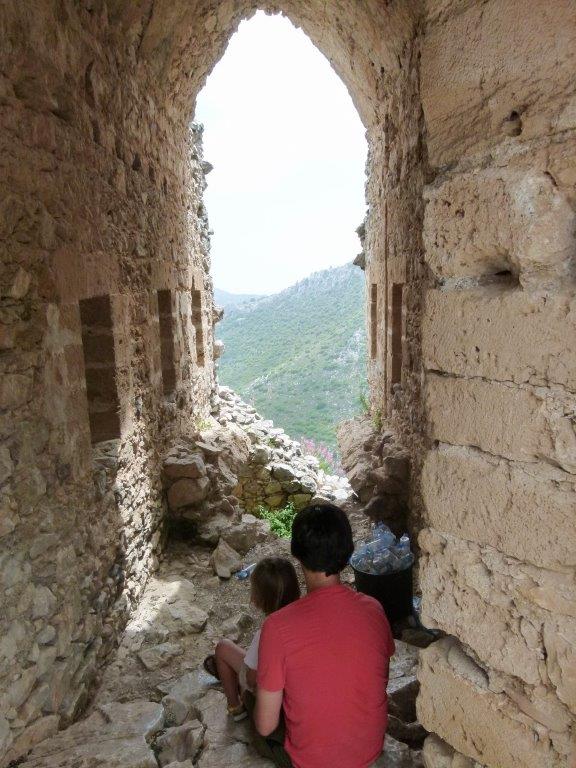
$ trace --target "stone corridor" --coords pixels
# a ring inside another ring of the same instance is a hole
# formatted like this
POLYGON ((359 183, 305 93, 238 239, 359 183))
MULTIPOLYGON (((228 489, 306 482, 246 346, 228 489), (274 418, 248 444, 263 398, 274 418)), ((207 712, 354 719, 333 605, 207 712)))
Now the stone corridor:
MULTIPOLYGON (((247 721, 235 724, 227 714, 225 698, 217 681, 203 670, 202 661, 221 637, 227 637, 247 646, 261 619, 249 604, 249 584, 245 581, 218 578, 211 563, 211 548, 175 541, 166 548, 156 574, 148 581, 135 614, 129 623, 113 662, 105 669, 96 694, 84 719, 41 743, 21 765, 31 768, 95 768, 101 766, 124 768, 189 768, 193 765, 199 768, 263 768, 273 765, 258 756, 249 745, 250 735, 247 721)), ((391 667, 390 706, 395 727, 402 735, 402 726, 410 733, 416 728, 413 724, 418 647, 400 641, 391 667)), ((378 768, 418 768, 422 765, 420 753, 390 736, 378 768)), ((289 556, 289 542, 269 534, 266 540, 246 553, 244 560, 249 563, 268 555, 289 556)), ((367 532, 365 517, 360 512, 350 511, 357 537, 367 532)), ((344 577, 349 582, 353 577, 347 572, 344 577)))
MULTIPOLYGON (((227 422, 217 388, 218 322, 210 270, 210 231, 203 196, 206 185, 201 126, 194 122, 195 99, 237 27, 257 10, 287 15, 323 53, 347 88, 367 132, 366 215, 357 264, 365 271, 370 414, 341 429, 343 463, 363 514, 407 528, 419 549, 418 584, 424 621, 440 638, 420 653, 418 719, 429 734, 421 756, 427 768, 574 768, 576 745, 576 8, 571 0, 6 0, 0 4, 0 768, 14 761, 42 761, 41 753, 86 727, 142 756, 142 765, 156 766, 149 747, 164 728, 163 691, 143 688, 146 680, 193 671, 215 628, 219 607, 201 585, 215 582, 199 549, 180 564, 190 571, 189 599, 157 606, 165 620, 191 629, 148 644, 187 647, 155 671, 145 671, 135 637, 129 631, 166 575, 169 536, 195 534, 194 546, 210 546, 259 525, 244 515, 263 498, 278 505, 290 497, 299 504, 321 490, 344 504, 348 486, 323 488, 326 479, 279 434, 257 451, 259 426, 227 422), (124 663, 125 690, 144 702, 138 713, 115 705, 124 686, 112 677, 124 663), (94 710, 93 697, 99 683, 111 695, 94 710)), ((215 690, 199 691, 209 714, 196 713, 184 739, 203 745, 199 760, 212 760, 210 743, 228 743, 215 690)), ((236 763, 249 759, 238 741, 236 763)))

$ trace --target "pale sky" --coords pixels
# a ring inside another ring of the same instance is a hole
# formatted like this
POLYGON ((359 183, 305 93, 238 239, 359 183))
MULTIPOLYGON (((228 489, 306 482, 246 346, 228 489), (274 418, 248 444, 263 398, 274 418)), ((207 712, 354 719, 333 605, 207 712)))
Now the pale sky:
POLYGON ((364 129, 344 84, 308 38, 285 18, 259 13, 242 24, 198 97, 196 119, 204 124, 204 157, 215 166, 207 178, 206 203, 212 231, 212 272, 216 287, 236 293, 272 293, 280 290, 315 271, 351 261, 361 249, 355 230, 365 217, 364 170, 367 150, 364 129))

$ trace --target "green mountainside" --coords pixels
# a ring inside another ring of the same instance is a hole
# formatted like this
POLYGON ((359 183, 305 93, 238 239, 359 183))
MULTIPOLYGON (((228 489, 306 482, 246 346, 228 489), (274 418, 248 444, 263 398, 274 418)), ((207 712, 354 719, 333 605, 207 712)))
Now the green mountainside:
POLYGON ((359 411, 359 394, 365 389, 366 371, 366 346, 364 316, 364 275, 358 268, 350 264, 315 273, 280 293, 237 305, 229 304, 223 320, 218 327, 218 337, 225 342, 225 351, 219 363, 219 382, 235 390, 265 417, 271 419, 295 438, 307 437, 336 448, 335 426, 342 420, 359 411))

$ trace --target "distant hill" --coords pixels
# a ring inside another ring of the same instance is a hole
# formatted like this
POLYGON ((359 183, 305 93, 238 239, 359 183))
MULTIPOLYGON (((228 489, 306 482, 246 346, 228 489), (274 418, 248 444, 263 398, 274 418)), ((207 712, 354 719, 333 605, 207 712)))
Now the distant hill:
POLYGON ((219 382, 231 387, 258 409, 261 414, 273 420, 295 438, 309 437, 335 448, 335 427, 338 422, 359 411, 359 393, 364 390, 366 378, 366 348, 364 310, 364 275, 359 269, 350 264, 316 273, 283 291, 247 304, 229 305, 223 321, 218 325, 217 334, 226 344, 225 352, 219 363, 219 382))
POLYGON ((235 294, 216 288, 214 290, 214 298, 217 305, 225 309, 231 306, 235 306, 258 299, 262 298, 262 296, 258 294, 235 294))

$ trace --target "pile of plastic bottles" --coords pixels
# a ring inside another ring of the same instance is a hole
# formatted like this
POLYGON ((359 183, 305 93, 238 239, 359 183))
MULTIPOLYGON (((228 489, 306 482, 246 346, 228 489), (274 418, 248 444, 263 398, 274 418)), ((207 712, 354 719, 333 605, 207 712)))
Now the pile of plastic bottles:
POLYGON ((357 570, 368 574, 379 575, 394 573, 410 567, 414 561, 414 556, 410 548, 410 538, 405 534, 398 539, 384 523, 379 523, 374 526, 373 535, 370 541, 362 543, 354 552, 349 563, 357 570))

